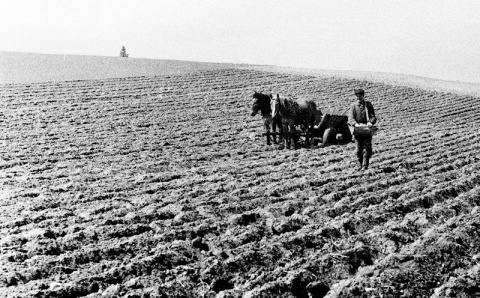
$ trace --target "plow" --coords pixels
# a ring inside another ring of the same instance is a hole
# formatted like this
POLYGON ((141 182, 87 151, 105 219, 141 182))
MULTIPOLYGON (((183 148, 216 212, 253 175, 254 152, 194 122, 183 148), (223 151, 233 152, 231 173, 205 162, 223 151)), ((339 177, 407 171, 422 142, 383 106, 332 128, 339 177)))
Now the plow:
MULTIPOLYGON (((317 123, 314 127, 312 137, 312 141, 313 145, 317 146, 319 145, 326 146, 338 144, 344 144, 353 141, 353 137, 348 124, 348 117, 344 115, 325 114, 317 119, 317 123)), ((294 134, 294 139, 299 147, 310 147, 306 142, 306 130, 300 125, 296 126, 296 130, 294 134)), ((280 136, 280 133, 272 133, 270 134, 280 136)))

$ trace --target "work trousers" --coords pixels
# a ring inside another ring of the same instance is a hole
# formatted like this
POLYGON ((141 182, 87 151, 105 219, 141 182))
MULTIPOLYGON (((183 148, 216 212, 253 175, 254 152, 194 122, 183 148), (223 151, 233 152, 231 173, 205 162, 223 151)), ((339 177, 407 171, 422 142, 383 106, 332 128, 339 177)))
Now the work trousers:
POLYGON ((356 152, 357 157, 360 164, 366 162, 368 167, 369 160, 373 153, 372 146, 372 137, 370 136, 368 137, 356 137, 356 143, 357 147, 356 152))

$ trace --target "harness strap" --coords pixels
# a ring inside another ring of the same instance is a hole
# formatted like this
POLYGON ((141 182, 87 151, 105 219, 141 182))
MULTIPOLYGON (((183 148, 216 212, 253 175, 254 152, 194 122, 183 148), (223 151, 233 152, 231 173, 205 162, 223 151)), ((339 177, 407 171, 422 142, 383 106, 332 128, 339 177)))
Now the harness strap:
POLYGON ((365 108, 366 114, 367 122, 370 122, 369 114, 367 105, 365 102, 365 108))

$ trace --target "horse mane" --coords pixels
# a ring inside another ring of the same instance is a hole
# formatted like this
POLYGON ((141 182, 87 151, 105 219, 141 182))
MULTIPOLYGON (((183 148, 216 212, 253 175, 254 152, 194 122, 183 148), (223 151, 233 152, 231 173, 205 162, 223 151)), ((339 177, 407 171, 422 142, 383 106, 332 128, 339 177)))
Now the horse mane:
POLYGON ((266 101, 270 102, 271 96, 272 95, 262 94, 264 93, 255 92, 253 96, 255 98, 262 101, 266 101))

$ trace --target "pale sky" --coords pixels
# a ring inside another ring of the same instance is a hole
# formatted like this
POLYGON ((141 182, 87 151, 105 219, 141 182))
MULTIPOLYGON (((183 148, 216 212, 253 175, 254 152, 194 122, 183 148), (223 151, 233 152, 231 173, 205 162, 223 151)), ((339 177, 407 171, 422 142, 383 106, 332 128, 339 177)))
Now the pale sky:
POLYGON ((268 0, 73 0, 0 0, 0 50, 9 51, 54 54, 69 54, 107 56, 118 56, 123 44, 131 58, 173 59, 206 62, 220 62, 260 64, 309 68, 390 72, 416 75, 439 79, 480 83, 480 1, 476 0, 310 0, 268 0))

